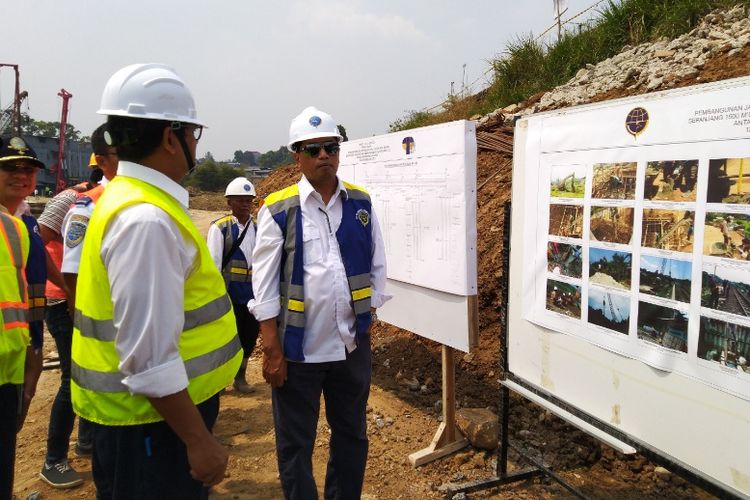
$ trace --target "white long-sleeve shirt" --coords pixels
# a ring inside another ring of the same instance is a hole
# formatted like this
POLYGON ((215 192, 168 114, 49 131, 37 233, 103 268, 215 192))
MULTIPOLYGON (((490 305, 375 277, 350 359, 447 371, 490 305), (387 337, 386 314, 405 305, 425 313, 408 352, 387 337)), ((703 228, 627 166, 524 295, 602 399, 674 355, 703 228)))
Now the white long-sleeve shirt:
MULTIPOLYGON (((221 267, 224 251, 224 238, 218 226, 212 223, 208 229, 207 238, 207 245, 213 260, 220 272, 222 271, 221 267)), ((244 255, 249 265, 252 265, 252 255, 256 237, 254 228, 252 227, 252 217, 246 222, 251 225, 248 229, 243 240, 240 244, 239 249, 244 255)), ((245 230, 245 225, 241 224, 236 217, 232 216, 233 223, 238 225, 239 232, 238 236, 245 230)))
MULTIPOLYGON (((346 189, 340 180, 335 194, 326 205, 304 175, 298 184, 303 228, 305 331, 303 347, 305 362, 324 362, 345 360, 347 351, 351 352, 356 348, 355 327, 355 316, 351 306, 351 295, 336 235, 342 216, 342 197, 346 197, 346 189)), ((249 309, 259 321, 277 317, 280 313, 279 267, 281 262, 283 239, 281 230, 273 219, 268 209, 265 205, 260 211, 258 218, 258 230, 253 256, 253 288, 255 298, 248 303, 249 309)), ((372 291, 371 304, 375 309, 381 306, 392 297, 385 293, 386 269, 384 245, 377 218, 373 212, 370 219, 373 226, 371 280, 372 291)))
MULTIPOLYGON (((151 204, 136 204, 123 209, 113 217, 103 237, 100 255, 107 270, 113 305, 114 325, 116 329, 115 346, 120 362, 118 368, 125 376, 123 382, 132 393, 152 397, 162 397, 181 391, 189 385, 183 361, 178 350, 178 341, 184 325, 184 283, 197 264, 198 249, 191 241, 185 239, 171 217, 161 209, 151 204)), ((120 161, 117 175, 138 179, 155 186, 176 199, 187 213, 188 193, 182 187, 158 171, 133 163, 120 161)))
MULTIPOLYGON (((80 260, 86 231, 96 203, 92 201, 84 206, 75 204, 69 209, 64 218, 62 226, 62 233, 64 242, 63 249, 63 259, 61 265, 61 273, 77 274, 80 266, 80 260)), ((105 186, 109 182, 105 176, 98 184, 105 186)))

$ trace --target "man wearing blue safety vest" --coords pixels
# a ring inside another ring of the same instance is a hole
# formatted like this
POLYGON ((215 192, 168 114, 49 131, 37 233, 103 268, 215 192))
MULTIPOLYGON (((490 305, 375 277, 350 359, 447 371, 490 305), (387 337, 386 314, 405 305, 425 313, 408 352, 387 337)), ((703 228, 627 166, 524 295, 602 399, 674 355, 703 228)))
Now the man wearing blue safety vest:
POLYGON ((117 148, 119 159, 118 174, 98 200, 86 230, 77 283, 71 369, 71 388, 74 411, 94 425, 92 470, 98 498, 126 499, 149 498, 207 498, 207 487, 222 482, 229 454, 210 433, 219 411, 219 393, 236 375, 242 356, 229 297, 203 239, 188 215, 188 194, 178 183, 193 169, 196 149, 202 130, 190 90, 172 68, 158 64, 130 65, 116 72, 105 85, 99 113, 107 116, 106 143, 117 148))
POLYGON ((258 230, 253 257, 253 287, 255 298, 248 305, 260 323, 264 357, 262 374, 271 387, 278 464, 283 491, 287 499, 312 499, 318 497, 311 460, 316 435, 321 392, 325 399, 327 419, 331 432, 324 496, 328 499, 355 499, 360 497, 367 458, 366 411, 371 375, 370 327, 377 318, 375 312, 390 297, 385 294, 386 273, 383 241, 368 193, 362 188, 340 180, 337 176, 341 136, 331 115, 309 106, 291 122, 288 146, 303 175, 298 183, 269 195, 259 213, 258 230))
POLYGON ((253 184, 244 177, 237 177, 226 186, 225 195, 231 214, 213 221, 209 228, 207 236, 207 246, 217 267, 223 275, 233 306, 238 333, 243 349, 243 361, 233 383, 234 390, 246 394, 254 392, 255 388, 246 382, 247 363, 255 347, 259 331, 258 322, 247 309, 247 304, 252 297, 252 253, 254 245, 256 229, 251 215, 256 193, 253 184))

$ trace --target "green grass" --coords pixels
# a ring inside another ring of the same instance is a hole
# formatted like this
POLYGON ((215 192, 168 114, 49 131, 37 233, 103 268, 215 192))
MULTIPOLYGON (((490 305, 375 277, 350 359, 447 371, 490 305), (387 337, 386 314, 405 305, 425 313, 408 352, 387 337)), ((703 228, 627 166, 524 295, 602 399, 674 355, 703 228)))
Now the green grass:
POLYGON ((586 28, 575 33, 567 31, 560 40, 550 45, 536 41, 531 34, 520 36, 508 45, 503 54, 490 62, 493 76, 491 85, 479 94, 462 100, 453 95, 435 112, 412 110, 389 125, 390 132, 450 121, 487 113, 499 108, 525 100, 539 93, 550 90, 568 81, 582 68, 589 64, 596 64, 621 52, 625 46, 632 46, 664 38, 673 39, 693 29, 704 15, 714 10, 729 8, 736 5, 750 6, 750 0, 623 0, 619 2, 612 0, 600 5, 598 13, 586 28))

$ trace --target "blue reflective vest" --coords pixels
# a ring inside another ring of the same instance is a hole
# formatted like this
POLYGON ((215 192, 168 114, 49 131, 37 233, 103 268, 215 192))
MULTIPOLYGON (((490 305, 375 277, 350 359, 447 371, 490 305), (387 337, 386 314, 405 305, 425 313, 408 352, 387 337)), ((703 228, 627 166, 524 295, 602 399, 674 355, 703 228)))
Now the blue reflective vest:
MULTIPOLYGON (((269 195, 264 202, 281 230, 284 238, 284 243, 280 268, 280 289, 282 310, 278 330, 286 358, 295 361, 304 361, 303 346, 305 324, 304 306, 303 231, 298 184, 269 195)), ((370 275, 372 260, 372 207, 368 193, 361 187, 343 182, 348 194, 342 200, 342 219, 336 235, 351 295, 350 303, 356 318, 356 335, 361 338, 368 332, 371 321, 371 286, 370 275)))
MULTIPOLYGON (((221 270, 227 289, 229 295, 233 303, 245 305, 254 297, 252 289, 252 265, 248 263, 246 257, 239 246, 233 253, 224 269, 221 270)), ((229 215, 218 219, 213 222, 220 230, 224 240, 223 253, 231 249, 240 234, 239 226, 234 220, 233 216, 229 215)), ((253 232, 257 229, 253 221, 249 219, 248 224, 252 224, 252 228, 253 232)), ((251 228, 247 228, 248 232, 251 228)))

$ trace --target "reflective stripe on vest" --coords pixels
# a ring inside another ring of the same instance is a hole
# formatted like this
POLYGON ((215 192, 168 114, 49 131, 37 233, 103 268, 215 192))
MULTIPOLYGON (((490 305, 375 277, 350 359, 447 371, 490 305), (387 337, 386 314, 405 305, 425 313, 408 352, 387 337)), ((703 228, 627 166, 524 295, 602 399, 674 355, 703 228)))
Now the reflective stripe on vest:
MULTIPOLYGON (((228 295, 222 295, 198 309, 185 312, 183 331, 191 329, 211 322, 219 319, 232 310, 230 301, 228 295)), ((80 309, 76 308, 74 315, 74 326, 79 329, 82 336, 102 341, 115 341, 116 331, 113 320, 99 320, 88 317, 83 314, 80 309)))
POLYGON ((230 300, 224 289, 224 284, 203 239, 184 208, 172 197, 154 186, 133 178, 118 176, 110 182, 95 207, 84 241, 77 290, 71 366, 71 395, 75 412, 86 419, 105 425, 134 425, 164 420, 145 396, 129 392, 123 382, 126 376, 119 371, 119 359, 114 340, 118 334, 113 322, 114 313, 107 271, 100 256, 102 241, 110 220, 126 207, 143 203, 151 204, 169 214, 185 241, 197 248, 196 262, 184 282, 184 323, 177 347, 188 377, 187 391, 193 403, 198 404, 211 397, 231 382, 241 362, 242 353, 230 300))
POLYGON ((30 341, 29 333, 27 292, 25 271, 30 245, 28 230, 22 222, 4 212, 0 212, 0 231, 2 243, 0 245, 0 336, 0 385, 10 384, 23 385, 26 348, 30 341))
MULTIPOLYGON (((300 213, 299 187, 295 184, 268 196, 265 201, 269 211, 282 232, 284 239, 282 258, 282 279, 280 285, 280 291, 282 311, 278 329, 286 357, 294 361, 303 361, 302 343, 304 337, 305 317, 303 277, 304 273, 302 258, 302 223, 300 213)), ((369 196, 362 188, 345 182, 347 196, 342 199, 342 220, 336 234, 351 294, 351 305, 356 318, 356 335, 363 335, 369 330, 371 298, 372 292, 370 278, 372 236, 370 223, 371 205, 369 196), (363 210, 361 220, 357 221, 363 210)))
MULTIPOLYGON (((71 375, 82 388, 102 393, 128 392, 128 387, 121 381, 126 377, 120 372, 105 372, 87 369, 82 367, 73 361, 71 367, 71 375)), ((225 345, 217 349, 184 362, 185 368, 188 378, 192 379, 211 372, 231 360, 241 348, 239 337, 235 336, 225 345)))

